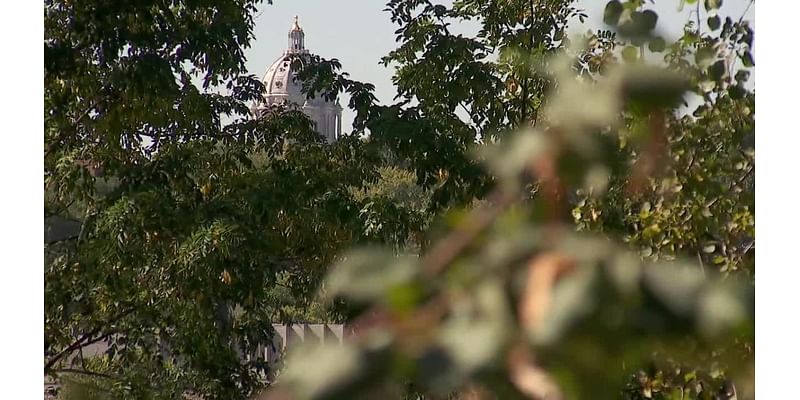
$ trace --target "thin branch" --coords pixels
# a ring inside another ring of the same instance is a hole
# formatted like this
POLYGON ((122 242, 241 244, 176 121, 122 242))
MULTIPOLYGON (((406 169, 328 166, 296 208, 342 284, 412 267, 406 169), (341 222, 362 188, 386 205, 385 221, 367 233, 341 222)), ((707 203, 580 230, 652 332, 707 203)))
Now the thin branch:
POLYGON ((688 166, 687 165, 686 170, 690 170, 693 168, 695 161, 696 156, 696 152, 692 151, 691 156, 688 166))
MULTIPOLYGON (((113 332, 102 335, 95 338, 94 336, 101 332, 104 326, 100 326, 83 335, 68 346, 49 359, 45 364, 44 369, 45 373, 49 372, 55 364, 66 356, 77 350, 108 338, 113 332)), ((135 307, 125 311, 109 320, 105 325, 109 325, 116 322, 135 311, 135 307)))
MULTIPOLYGON (((71 130, 64 130, 55 138, 51 142, 45 151, 44 155, 45 157, 53 151, 56 147, 58 145, 73 131, 71 130)), ((97 107, 98 102, 96 101, 91 104, 89 108, 81 114, 78 118, 73 121, 73 127, 77 132, 77 126, 91 111, 97 107)))
POLYGON ((739 23, 741 23, 752 5, 754 4, 754 0, 751 0, 740 17, 739 19, 739 23))
POLYGON ((82 370, 86 370, 86 363, 83 350, 83 347, 78 350, 78 355, 80 359, 81 367, 84 369, 82 370))
MULTIPOLYGON (((461 108, 466 114, 468 116, 472 115, 471 114, 467 109, 463 102, 459 102, 458 104, 461 108)), ((475 128, 477 129, 478 128, 477 124, 474 120, 470 119, 470 123, 475 124, 475 128)))
POLYGON ((471 216, 467 219, 470 223, 456 230, 442 240, 424 257, 423 262, 425 274, 429 276, 434 276, 438 274, 460 254, 473 240, 479 233, 486 229, 516 197, 504 191, 497 191, 489 198, 490 204, 479 208, 473 211, 471 216))
POLYGON ((77 198, 74 198, 65 205, 61 204, 55 204, 55 210, 49 211, 47 210, 47 206, 45 206, 45 218, 56 216, 61 216, 58 214, 67 214, 69 209, 77 200, 77 198))
POLYGON ((77 240, 79 236, 77 235, 69 235, 71 236, 64 237, 60 239, 56 240, 47 241, 46 240, 45 245, 54 245, 58 243, 67 242, 74 240, 77 240))
POLYGON ((696 253, 699 264, 700 269, 703 275, 704 277, 705 275, 705 267, 701 256, 699 251, 696 253))
POLYGON ((695 10, 696 16, 696 22, 697 24, 696 29, 699 34, 701 28, 700 17, 700 1, 697 1, 696 4, 696 12, 695 10))
MULTIPOLYGON (((741 185, 752 173, 754 170, 754 166, 751 166, 745 173, 737 182, 737 184, 741 185)), ((733 186, 732 184, 731 189, 733 186)))
POLYGON ((90 371, 83 369, 67 368, 62 369, 56 369, 51 372, 58 373, 71 373, 84 375, 98 377, 115 380, 119 380, 119 378, 108 374, 98 372, 90 371))
POLYGON ((76 350, 85 346, 84 341, 85 341, 98 333, 102 329, 99 327, 83 335, 71 344, 51 358, 47 361, 44 368, 47 373, 52 367, 54 365, 65 356, 76 350))

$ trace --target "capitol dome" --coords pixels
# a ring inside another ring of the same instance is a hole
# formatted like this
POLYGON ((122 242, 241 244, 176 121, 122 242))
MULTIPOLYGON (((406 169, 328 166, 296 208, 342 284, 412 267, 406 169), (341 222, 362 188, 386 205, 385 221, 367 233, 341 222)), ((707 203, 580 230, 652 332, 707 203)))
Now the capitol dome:
POLYGON ((305 47, 303 30, 300 26, 296 16, 288 35, 288 47, 269 67, 262 80, 266 88, 265 101, 257 106, 257 113, 270 106, 279 104, 294 106, 302 110, 315 124, 317 131, 324 136, 329 143, 336 141, 341 133, 341 115, 342 109, 338 102, 326 100, 319 94, 312 99, 307 99, 302 92, 302 83, 294 81, 295 73, 292 68, 290 56, 297 54, 310 54, 305 47))

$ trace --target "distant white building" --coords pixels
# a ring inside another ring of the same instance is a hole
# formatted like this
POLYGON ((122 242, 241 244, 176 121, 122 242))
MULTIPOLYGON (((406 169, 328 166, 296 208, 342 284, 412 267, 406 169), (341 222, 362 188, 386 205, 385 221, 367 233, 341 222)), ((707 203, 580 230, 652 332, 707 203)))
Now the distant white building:
POLYGON ((319 94, 312 99, 308 99, 302 92, 302 83, 293 81, 296 74, 291 65, 290 56, 296 54, 310 54, 304 43, 305 34, 298 21, 297 16, 288 34, 288 47, 278 59, 270 65, 262 80, 266 88, 265 102, 256 106, 256 115, 270 106, 280 104, 292 106, 299 108, 315 123, 317 131, 324 136, 329 143, 336 141, 341 134, 341 123, 342 107, 336 102, 326 100, 319 94))

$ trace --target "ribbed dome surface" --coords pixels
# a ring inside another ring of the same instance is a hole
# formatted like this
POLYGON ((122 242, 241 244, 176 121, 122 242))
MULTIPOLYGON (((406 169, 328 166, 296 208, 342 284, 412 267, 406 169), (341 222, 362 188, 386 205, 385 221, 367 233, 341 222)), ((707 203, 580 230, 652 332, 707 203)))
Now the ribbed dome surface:
POLYGON ((299 105, 305 104, 305 99, 302 93, 302 88, 300 83, 294 81, 295 73, 292 69, 289 55, 282 55, 269 67, 263 79, 263 82, 266 88, 266 98, 268 104, 274 104, 286 101, 299 105))

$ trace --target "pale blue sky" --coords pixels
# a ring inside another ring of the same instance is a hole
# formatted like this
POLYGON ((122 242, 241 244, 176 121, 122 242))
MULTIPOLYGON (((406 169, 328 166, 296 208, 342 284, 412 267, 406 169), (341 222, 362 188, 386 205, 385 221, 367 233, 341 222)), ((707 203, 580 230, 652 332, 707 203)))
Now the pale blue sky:
MULTIPOLYGON (((376 95, 381 102, 389 104, 396 93, 391 81, 392 69, 378 65, 380 58, 396 47, 394 31, 398 28, 390 20, 383 0, 275 0, 273 5, 262 5, 254 30, 255 38, 250 49, 246 51, 248 71, 262 77, 270 63, 279 57, 287 45, 287 33, 295 15, 299 16, 300 22, 306 34, 306 46, 311 52, 326 58, 337 58, 341 61, 343 70, 349 72, 352 79, 373 83, 376 87, 376 95)), ((679 0, 661 0, 651 6, 660 16, 658 27, 669 40, 677 38, 695 6, 686 5, 683 11, 678 11, 679 0)), ((582 27, 576 23, 572 28, 573 33, 602 27, 602 14, 606 0, 580 0, 577 5, 586 10, 590 18, 582 27)), ((724 0, 720 15, 739 19, 751 0, 724 0)), ((343 115, 343 131, 349 132, 353 114, 350 110, 345 108, 343 115)), ((755 5, 751 5, 745 18, 751 21, 751 26, 755 27, 755 5)), ((701 15, 706 15, 701 6, 701 15)))

